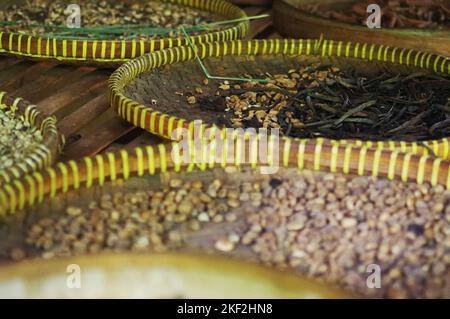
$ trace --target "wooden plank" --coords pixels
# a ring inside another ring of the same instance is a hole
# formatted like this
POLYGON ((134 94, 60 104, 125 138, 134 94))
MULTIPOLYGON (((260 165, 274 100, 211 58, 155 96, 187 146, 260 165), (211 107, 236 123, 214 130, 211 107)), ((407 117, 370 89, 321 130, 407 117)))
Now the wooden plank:
POLYGON ((0 56, 0 70, 1 70, 8 67, 13 64, 20 62, 21 60, 18 59, 18 58, 6 56, 0 56))
POLYGON ((243 9, 247 16, 253 16, 258 15, 268 9, 264 7, 253 6, 249 6, 244 8, 243 9))
POLYGON ((272 16, 272 10, 266 10, 260 13, 263 14, 269 14, 270 16, 271 17, 260 19, 259 19, 252 21, 250 31, 248 37, 251 38, 258 38, 261 33, 262 33, 272 25, 272 19, 271 14, 272 16))
POLYGON ((111 108, 108 108, 102 115, 78 132, 79 138, 76 142, 70 143, 70 135, 68 138, 69 143, 67 144, 63 154, 61 160, 77 159, 84 156, 91 156, 99 153, 120 137, 128 133, 136 128, 122 120, 115 114, 111 108))
POLYGON ((37 103, 43 99, 53 94, 63 87, 78 80, 79 78, 95 69, 91 67, 78 67, 63 65, 58 65, 58 66, 49 70, 40 76, 34 81, 27 84, 13 91, 13 95, 22 97, 34 103, 37 103))
POLYGON ((145 131, 141 129, 138 129, 137 136, 133 139, 127 143, 122 143, 121 141, 117 141, 108 146, 108 148, 104 151, 116 151, 122 148, 130 149, 134 149, 136 147, 143 147, 149 145, 153 145, 151 146, 157 145, 163 143, 170 143, 171 141, 164 139, 145 131))
POLYGON ((15 63, 5 68, 1 69, 0 70, 0 85, 5 82, 9 81, 14 78, 18 74, 20 74, 24 72, 35 63, 28 61, 20 61, 19 63, 15 63))
POLYGON ((147 132, 139 128, 138 128, 134 130, 121 137, 107 147, 104 151, 116 151, 124 148, 131 149, 132 149, 132 147, 131 142, 142 134, 147 132))
POLYGON ((131 147, 132 148, 140 146, 150 145, 154 145, 162 143, 170 143, 171 141, 162 138, 145 131, 142 132, 142 133, 129 143, 128 142, 127 147, 131 147))
POLYGON ((284 37, 276 31, 277 30, 271 29, 271 33, 267 36, 267 38, 274 39, 281 39, 284 37))
POLYGON ((61 119, 67 117, 72 113, 76 111, 81 107, 88 103, 93 99, 102 94, 104 94, 107 90, 107 85, 106 81, 100 81, 102 82, 95 83, 87 90, 72 102, 66 104, 64 108, 53 114, 58 118, 56 119, 61 119))
POLYGON ((15 73, 14 77, 4 81, 0 84, 0 89, 9 92, 13 91, 28 83, 33 82, 37 78, 50 69, 56 66, 56 64, 47 62, 41 62, 39 63, 33 63, 30 67, 26 68, 21 72, 15 73))
MULTIPOLYGON (((248 39, 254 39, 257 34, 261 32, 261 28, 267 24, 267 23, 271 24, 273 19, 269 18, 264 18, 262 19, 252 20, 250 23, 250 28, 249 32, 247 36, 248 39)), ((271 14, 271 10, 269 10, 265 7, 252 6, 244 8, 244 10, 248 16, 253 16, 263 14, 271 14)))
POLYGON ((106 92, 107 85, 106 81, 111 71, 99 70, 97 71, 88 73, 82 77, 77 81, 67 85, 56 93, 42 100, 37 104, 42 110, 48 114, 53 114, 60 118, 70 113, 71 106, 78 101, 82 101, 86 102, 96 96, 101 92, 106 92))
POLYGON ((80 130, 86 125, 102 114, 110 107, 108 99, 106 94, 102 93, 79 108, 74 112, 58 121, 58 127, 61 133, 66 136, 70 136, 80 130))

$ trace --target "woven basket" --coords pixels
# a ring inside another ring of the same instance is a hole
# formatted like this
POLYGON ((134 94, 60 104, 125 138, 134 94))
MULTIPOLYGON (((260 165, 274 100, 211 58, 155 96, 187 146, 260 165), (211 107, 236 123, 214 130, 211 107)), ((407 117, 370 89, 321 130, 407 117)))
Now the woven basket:
POLYGON ((51 165, 61 151, 64 144, 64 137, 58 133, 56 125, 56 118, 48 116, 40 111, 36 106, 20 98, 16 98, 0 91, 0 107, 5 111, 9 110, 16 114, 15 116, 39 129, 43 136, 43 140, 39 147, 29 152, 29 155, 24 159, 22 163, 8 168, 0 172, 0 185, 10 182, 14 179, 18 178, 24 175, 51 165))
MULTIPOLYGON (((59 164, 14 181, 0 188, 0 217, 5 217, 27 207, 32 207, 41 203, 47 198, 52 199, 58 194, 69 193, 73 190, 88 189, 96 185, 102 187, 107 181, 127 180, 131 177, 141 177, 147 174, 154 175, 169 172, 180 172, 207 171, 217 167, 223 169, 227 167, 250 167, 255 168, 267 165, 272 166, 276 164, 274 160, 279 158, 279 167, 286 168, 310 169, 310 170, 398 179, 406 182, 410 181, 420 184, 442 185, 450 189, 450 161, 423 155, 371 148, 349 144, 328 143, 322 140, 304 140, 285 138, 280 139, 275 147, 275 138, 269 137, 267 148, 267 159, 257 158, 259 150, 265 147, 259 137, 245 135, 244 138, 236 136, 223 138, 222 143, 228 157, 219 162, 208 160, 182 162, 171 154, 181 149, 179 143, 165 144, 107 153, 59 164)), ((214 145, 215 138, 213 136, 210 141, 204 140, 199 144, 190 143, 190 158, 195 159, 197 155, 204 156, 208 145, 214 145)), ((217 130, 213 135, 221 134, 225 131, 217 130)))
POLYGON ((228 258, 197 255, 173 254, 110 254, 106 255, 78 257, 58 260, 37 260, 30 262, 0 266, 0 297, 7 298, 146 298, 224 298, 348 298, 350 295, 304 278, 253 264, 232 260, 228 258), (82 270, 83 276, 88 276, 93 272, 103 275, 105 286, 96 281, 83 281, 81 289, 69 289, 64 285, 54 281, 54 276, 61 275, 61 270, 72 264, 78 265, 82 270), (24 284, 24 289, 15 293, 9 284, 12 278, 21 280, 24 284), (237 291, 236 286, 240 287, 237 291))
POLYGON ((292 37, 311 38, 319 37, 323 34, 330 39, 347 41, 345 40, 350 39, 356 42, 369 42, 381 45, 404 47, 413 48, 421 50, 425 49, 443 55, 450 56, 450 31, 443 31, 437 30, 392 28, 370 29, 366 27, 339 22, 319 17, 314 16, 298 9, 299 5, 310 4, 327 3, 332 7, 338 8, 340 3, 352 2, 348 0, 331 1, 329 0, 275 0, 273 8, 274 24, 279 32, 286 36, 292 37))
MULTIPOLYGON (((16 33, 0 32, 0 53, 35 59, 49 59, 78 64, 91 64, 102 66, 113 67, 135 57, 154 51, 186 44, 186 40, 182 37, 145 40, 88 40, 73 40, 69 39, 65 40, 53 38, 45 38, 16 33)), ((160 0, 207 11, 224 17, 224 20, 246 18, 245 12, 236 6, 222 0, 160 0)), ((218 31, 208 32, 193 36, 191 40, 197 43, 232 40, 242 38, 246 35, 249 25, 248 21, 244 21, 218 31)))
MULTIPOLYGON (((319 62, 331 63, 341 68, 356 67, 361 71, 373 72, 387 66, 392 70, 404 73, 420 70, 426 70, 432 73, 450 74, 450 58, 426 52, 372 44, 313 40, 271 39, 267 40, 235 41, 224 43, 210 43, 197 46, 199 56, 204 59, 210 73, 223 76, 235 76, 245 72, 258 74, 267 71, 273 74, 286 72, 302 63, 319 62)), ((173 93, 187 85, 191 87, 200 86, 205 77, 195 59, 194 51, 189 47, 178 47, 146 55, 123 65, 112 74, 109 83, 110 102, 116 113, 122 118, 136 126, 162 137, 170 139, 178 139, 179 135, 171 136, 176 128, 187 128, 194 134, 194 120, 199 119, 203 120, 204 128, 216 125, 217 112, 192 109, 185 100, 173 93), (134 86, 137 81, 146 86, 146 96, 141 96, 134 91, 134 86), (154 98, 156 105, 150 103, 154 98)), ((400 150, 420 154, 428 154, 431 149, 435 155, 445 159, 449 159, 449 138, 419 142, 391 141, 381 142, 354 140, 325 141, 342 144, 352 143, 359 146, 363 145, 380 149, 400 150)))
MULTIPOLYGON (((130 193, 146 190, 158 190, 175 176, 187 180, 201 180, 209 184, 215 179, 234 181, 238 179, 243 181, 262 182, 271 177, 246 168, 251 167, 259 168, 272 163, 270 159, 279 158, 281 167, 280 176, 294 176, 297 169, 304 169, 326 171, 348 174, 367 175, 424 183, 439 184, 450 188, 450 162, 417 155, 355 147, 349 144, 345 146, 323 144, 316 141, 296 141, 289 139, 282 139, 278 147, 269 147, 267 164, 252 156, 263 146, 258 143, 252 144, 250 140, 233 141, 234 148, 232 150, 231 140, 223 140, 230 152, 234 154, 232 160, 219 163, 182 164, 174 161, 170 153, 179 144, 151 146, 98 155, 64 163, 59 163, 53 167, 15 181, 0 189, 0 199, 2 223, 0 229, 0 257, 13 249, 24 245, 26 229, 39 219, 63 214, 69 205, 85 206, 92 200, 97 200, 105 193, 123 192, 130 193), (240 145, 253 151, 241 153, 240 145)), ((239 218, 236 223, 221 225, 223 224, 206 223, 200 232, 194 231, 183 232, 184 244, 179 250, 200 252, 213 250, 217 240, 231 231, 240 229, 242 225, 239 218)), ((245 259, 249 258, 248 247, 239 245, 233 250, 232 256, 245 259)), ((240 207, 232 211, 239 217, 247 211, 240 207)), ((199 154, 204 154, 204 149, 200 147, 199 154)), ((28 256, 33 257, 33 252, 27 252, 28 256)), ((197 152, 194 147, 191 152, 197 152)))
MULTIPOLYGON (((262 147, 256 138, 253 145, 250 139, 239 140, 225 139, 224 144, 233 156, 231 160, 219 163, 203 162, 196 164, 185 164, 174 161, 170 153, 179 144, 151 146, 103 154, 65 163, 59 163, 55 166, 14 181, 0 189, 0 202, 2 222, 0 229, 0 256, 8 252, 14 247, 20 247, 25 242, 24 234, 27 228, 40 218, 56 216, 63 213, 70 204, 85 205, 91 200, 99 199, 102 194, 120 191, 128 193, 151 189, 156 190, 167 184, 174 176, 189 180, 201 180, 207 183, 215 179, 233 181, 237 180, 258 182, 271 177, 252 170, 247 170, 248 167, 258 168, 273 164, 270 159, 279 158, 283 176, 294 176, 297 169, 375 176, 414 182, 421 184, 428 183, 450 187, 450 162, 444 160, 394 151, 384 151, 346 145, 317 143, 317 141, 295 141, 291 139, 281 139, 278 149, 271 144, 274 140, 269 140, 267 164, 252 156, 262 147), (240 146, 253 151, 243 153, 240 146)), ((235 227, 240 227, 238 223, 226 226, 210 224, 205 225, 201 232, 188 232, 184 235, 187 251, 194 249, 195 251, 212 250, 217 239, 225 235, 235 227)), ((238 247, 233 252, 233 256, 240 258, 248 258, 248 252, 245 247, 238 247)), ((192 148, 192 153, 204 154, 203 143, 200 149, 192 148)), ((238 216, 246 211, 235 211, 238 216)))

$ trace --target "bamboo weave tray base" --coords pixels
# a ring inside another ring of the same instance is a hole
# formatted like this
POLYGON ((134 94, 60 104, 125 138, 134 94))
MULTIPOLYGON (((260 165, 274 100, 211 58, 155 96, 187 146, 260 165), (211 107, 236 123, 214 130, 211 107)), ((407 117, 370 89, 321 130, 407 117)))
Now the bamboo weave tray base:
MULTIPOLYGON (((450 58, 421 51, 360 43, 312 40, 275 39, 270 40, 236 41, 225 43, 210 43, 197 46, 198 54, 205 62, 212 74, 232 76, 239 72, 266 71, 273 73, 286 71, 298 64, 310 61, 332 62, 343 68, 351 66, 367 72, 373 72, 386 67, 399 72, 409 72, 420 70, 450 75, 450 58)), ((109 82, 109 88, 111 104, 118 115, 133 125, 139 127, 164 138, 179 140, 179 135, 171 136, 176 128, 186 128, 193 137, 195 132, 193 120, 200 119, 204 120, 203 130, 215 124, 216 113, 212 112, 191 110, 185 101, 174 93, 180 86, 201 84, 204 77, 194 59, 194 51, 189 47, 178 47, 147 55, 125 64, 113 73, 109 82), (140 81, 148 84, 145 97, 139 95, 133 90, 134 81, 140 81), (151 99, 157 100, 156 105, 152 105, 151 99)), ((328 141, 333 143, 363 145, 380 149, 398 150, 427 155, 431 150, 433 154, 444 159, 449 159, 449 138, 421 142, 391 141, 381 142, 354 140, 328 141)))
MULTIPOLYGON (((256 157, 262 147, 258 138, 250 140, 246 139, 223 139, 223 147, 230 158, 225 158, 219 163, 200 161, 197 165, 192 159, 188 165, 181 162, 171 155, 173 149, 176 155, 180 149, 178 143, 174 142, 171 146, 162 144, 128 151, 124 149, 116 153, 110 152, 92 157, 86 157, 78 161, 70 161, 66 163, 59 163, 55 166, 14 181, 0 189, 0 216, 5 216, 41 202, 46 198, 54 198, 59 192, 66 193, 72 189, 89 188, 96 184, 101 186, 108 180, 113 181, 120 179, 126 180, 133 176, 152 175, 169 171, 179 172, 183 171, 190 172, 197 168, 202 171, 216 167, 239 166, 259 167, 263 165, 273 166, 277 158, 281 167, 294 167, 319 171, 340 172, 346 174, 366 175, 419 183, 439 184, 450 189, 450 162, 442 159, 414 154, 363 147, 357 147, 351 144, 344 145, 324 143, 320 141, 306 140, 281 139, 277 150, 274 139, 269 139, 267 160, 264 162, 256 157)), ((216 148, 207 149, 204 142, 198 147, 191 145, 190 153, 193 157, 204 154, 216 148)))

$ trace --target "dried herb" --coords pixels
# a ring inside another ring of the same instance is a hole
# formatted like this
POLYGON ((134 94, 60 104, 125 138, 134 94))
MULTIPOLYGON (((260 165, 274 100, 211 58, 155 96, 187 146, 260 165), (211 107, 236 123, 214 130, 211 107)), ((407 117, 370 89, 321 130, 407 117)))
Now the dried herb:
MULTIPOLYGON (((208 12, 174 4, 155 1, 149 1, 131 4, 110 0, 96 1, 92 0, 84 1, 81 7, 82 11, 82 28, 66 28, 66 21, 71 12, 66 12, 67 2, 60 0, 50 2, 46 0, 31 0, 22 5, 13 4, 0 13, 0 24, 5 30, 37 35, 75 39, 88 37, 98 39, 110 39, 151 38, 166 36, 173 36, 181 34, 177 28, 181 25, 185 26, 190 33, 205 29, 201 27, 194 26, 219 20, 219 17, 208 12)), ((208 28, 217 28, 218 26, 212 25, 208 28)))
POLYGON ((0 171, 11 167, 15 165, 23 164, 24 160, 30 152, 35 150, 42 141, 43 137, 40 131, 36 128, 31 126, 23 117, 19 117, 13 112, 0 109, 0 171))
POLYGON ((388 28, 415 28, 438 29, 446 29, 450 28, 450 2, 443 0, 380 0, 376 1, 354 1, 347 3, 340 7, 337 6, 332 8, 329 5, 321 4, 304 5, 299 8, 314 15, 346 23, 366 25, 366 20, 369 14, 365 11, 368 5, 374 3, 379 5, 382 12, 381 27, 388 28))
POLYGON ((370 77, 364 76, 353 71, 344 72, 333 66, 315 64, 303 67, 297 70, 291 70, 286 74, 270 76, 267 83, 257 83, 253 82, 243 83, 225 81, 220 84, 215 95, 202 94, 211 90, 198 90, 202 93, 187 98, 193 100, 193 107, 197 106, 203 110, 226 113, 232 127, 257 127, 280 128, 285 135, 303 138, 323 137, 339 139, 348 138, 357 138, 367 140, 414 140, 418 141, 450 136, 450 77, 417 73, 406 75, 383 72, 370 77))

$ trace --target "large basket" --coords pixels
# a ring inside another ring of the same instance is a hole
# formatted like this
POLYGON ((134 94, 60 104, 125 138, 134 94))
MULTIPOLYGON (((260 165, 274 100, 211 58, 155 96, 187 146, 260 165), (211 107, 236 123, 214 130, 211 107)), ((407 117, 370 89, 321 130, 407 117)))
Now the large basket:
MULTIPOLYGON (((327 40, 317 40, 271 39, 267 40, 235 41, 231 42, 202 44, 197 46, 198 54, 204 61, 211 74, 223 76, 235 76, 246 72, 259 74, 266 71, 273 74, 286 72, 302 63, 319 62, 332 63, 343 69, 356 66, 360 71, 371 72, 387 67, 391 70, 404 73, 420 70, 426 70, 432 73, 450 74, 450 58, 423 51, 363 43, 356 43, 327 40)), ((169 139, 178 139, 178 135, 172 135, 176 128, 187 128, 194 134, 194 120, 202 119, 204 128, 216 125, 217 112, 205 110, 194 109, 187 104, 186 100, 173 93, 183 87, 194 88, 201 85, 205 77, 195 59, 194 49, 186 46, 166 50, 147 55, 126 63, 113 73, 109 82, 109 89, 111 104, 117 114, 127 121, 156 135, 169 139), (145 96, 134 91, 134 82, 145 86, 145 96)), ((421 142, 342 140, 331 141, 341 144, 349 143, 382 149, 396 149, 421 154, 427 154, 432 150, 435 155, 445 159, 449 158, 449 138, 421 142)))
POLYGON ((392 28, 370 29, 364 26, 353 25, 348 23, 337 22, 332 20, 314 16, 306 12, 299 10, 298 6, 306 4, 328 4, 338 12, 340 3, 351 2, 348 0, 332 1, 326 0, 275 0, 274 5, 274 24, 279 32, 286 36, 293 37, 301 37, 311 38, 320 37, 322 33, 327 37, 334 40, 344 40, 351 39, 356 42, 369 42, 381 45, 414 48, 420 50, 427 50, 448 56, 450 55, 450 31, 444 30, 406 29, 392 28))
POLYGON ((257 135, 229 136, 224 135, 225 130, 216 130, 210 141, 204 140, 199 144, 189 143, 189 160, 185 161, 173 155, 180 151, 180 144, 176 142, 154 146, 138 147, 133 150, 123 150, 83 158, 77 161, 61 162, 54 166, 13 181, 0 189, 0 217, 5 217, 25 208, 40 204, 47 198, 52 199, 57 195, 95 186, 103 186, 107 181, 127 180, 134 176, 156 175, 168 172, 179 172, 207 171, 216 167, 223 169, 230 167, 249 167, 256 168, 264 166, 269 167, 280 164, 276 167, 305 169, 335 173, 352 174, 399 180, 406 182, 414 182, 418 184, 429 183, 434 186, 439 185, 450 189, 450 161, 425 155, 378 149, 350 144, 329 143, 323 140, 307 140, 284 138, 278 140, 270 136, 266 142, 257 135), (221 145, 228 155, 218 162, 212 157, 205 157, 206 152, 216 150, 215 135, 223 135, 221 145), (267 156, 261 159, 258 152, 264 148, 267 152, 267 156))
POLYGON ((56 119, 45 114, 39 110, 36 106, 21 98, 13 97, 4 92, 0 92, 0 107, 4 110, 8 110, 13 112, 17 118, 30 124, 41 131, 43 138, 42 144, 35 149, 30 151, 22 163, 10 167, 0 172, 0 185, 10 182, 14 179, 18 178, 24 175, 51 165, 62 150, 64 143, 64 137, 58 133, 56 125, 56 119))
MULTIPOLYGON (((231 160, 218 163, 202 161, 197 164, 177 162, 171 155, 171 151, 176 149, 178 144, 151 146, 98 155, 64 163, 59 163, 55 166, 13 182, 0 189, 0 203, 2 210, 3 223, 0 229, 1 255, 7 253, 13 248, 24 244, 26 228, 40 218, 59 216, 72 202, 76 205, 84 205, 106 193, 111 193, 119 191, 132 193, 144 190, 157 190, 168 183, 174 177, 190 180, 201 180, 209 184, 215 179, 233 181, 237 180, 259 182, 267 181, 273 175, 265 175, 253 170, 246 170, 247 167, 259 168, 267 165, 271 166, 274 158, 279 158, 282 172, 286 176, 295 176, 297 170, 309 170, 373 176, 378 178, 399 179, 420 184, 427 183, 450 188, 450 162, 438 159, 406 153, 376 150, 363 147, 358 148, 351 145, 332 145, 310 141, 281 140, 278 148, 273 145, 268 147, 268 164, 252 156, 262 147, 257 138, 254 145, 249 139, 239 140, 225 139, 224 144, 232 156, 231 160), (241 152, 241 146, 253 152, 241 152)), ((183 234, 187 245, 179 251, 211 251, 217 239, 227 234, 230 230, 243 228, 239 218, 233 225, 208 224, 200 231, 188 231, 183 234)), ((232 253, 233 257, 246 259, 251 255, 247 247, 237 247, 232 253)), ((243 206, 234 210, 236 215, 241 216, 247 212, 243 206)), ((198 150, 193 147, 191 151, 204 154, 203 144, 198 150)))
MULTIPOLYGON (((113 67, 135 57, 151 52, 172 47, 185 45, 186 41, 184 37, 143 40, 88 40, 80 40, 45 38, 16 33, 9 33, 0 31, 0 53, 35 59, 47 59, 78 64, 92 64, 103 66, 113 67)), ((245 12, 236 6, 223 0, 160 0, 163 1, 208 11, 221 16, 226 20, 246 18, 245 12)), ((191 37, 195 43, 230 40, 242 38, 246 35, 249 25, 248 21, 243 21, 218 31, 210 32, 205 32, 191 37)))

